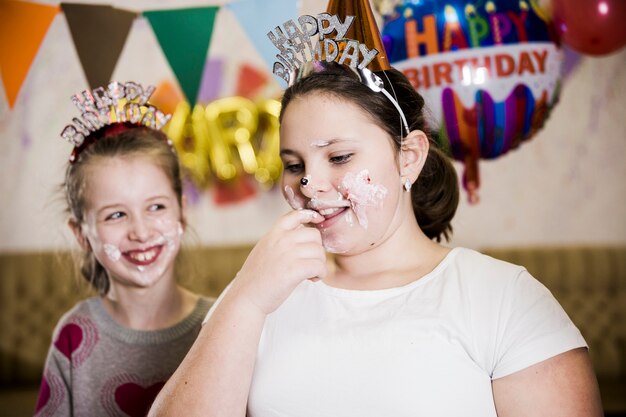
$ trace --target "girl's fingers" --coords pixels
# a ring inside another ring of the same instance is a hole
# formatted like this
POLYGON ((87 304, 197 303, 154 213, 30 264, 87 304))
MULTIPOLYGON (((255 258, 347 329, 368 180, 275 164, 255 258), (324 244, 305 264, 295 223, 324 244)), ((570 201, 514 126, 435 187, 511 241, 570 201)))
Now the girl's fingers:
POLYGON ((317 243, 322 248, 322 242, 321 233, 316 228, 310 227, 303 227, 298 229, 297 229, 292 232, 292 238, 295 243, 301 243, 312 242, 317 243))
POLYGON ((303 259, 307 259, 326 260, 326 253, 323 247, 319 244, 315 242, 303 242, 293 246, 293 250, 297 257, 303 259))
POLYGON ((316 224, 324 221, 324 217, 317 212, 313 210, 305 209, 300 210, 295 210, 285 215, 276 222, 276 227, 285 230, 293 230, 302 225, 311 223, 316 224))

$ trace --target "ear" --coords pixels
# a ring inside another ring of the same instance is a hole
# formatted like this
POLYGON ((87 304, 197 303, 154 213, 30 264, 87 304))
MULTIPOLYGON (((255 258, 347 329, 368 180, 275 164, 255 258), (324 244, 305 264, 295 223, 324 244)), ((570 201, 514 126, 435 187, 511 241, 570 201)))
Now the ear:
POLYGON ((403 140, 401 149, 400 162, 401 176, 409 179, 411 183, 414 183, 419 175, 425 163, 429 149, 429 142, 428 138, 424 132, 420 130, 413 130, 403 140))
POLYGON ((81 225, 73 219, 68 220, 68 225, 70 229, 74 235, 79 245, 82 249, 86 251, 90 251, 91 249, 90 243, 84 234, 81 225))

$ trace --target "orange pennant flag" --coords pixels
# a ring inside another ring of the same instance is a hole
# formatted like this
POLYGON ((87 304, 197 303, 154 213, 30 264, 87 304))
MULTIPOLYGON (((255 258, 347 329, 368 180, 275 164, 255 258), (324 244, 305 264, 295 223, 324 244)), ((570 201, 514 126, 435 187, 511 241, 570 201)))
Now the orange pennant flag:
POLYGON ((0 0, 0 70, 9 106, 12 108, 31 65, 53 19, 59 11, 59 7, 40 4, 9 0, 0 0))

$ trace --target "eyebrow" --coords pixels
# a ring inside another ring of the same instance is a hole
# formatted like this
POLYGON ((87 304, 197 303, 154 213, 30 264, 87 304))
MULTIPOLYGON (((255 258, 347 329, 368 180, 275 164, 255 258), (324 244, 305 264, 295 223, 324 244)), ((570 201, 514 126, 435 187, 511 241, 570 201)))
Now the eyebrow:
MULTIPOLYGON (((355 139, 345 138, 335 138, 328 140, 320 140, 311 144, 312 147, 322 148, 327 147, 336 143, 343 142, 353 142, 355 139)), ((287 155, 297 155, 297 152, 289 149, 280 149, 280 156, 287 155)))
MULTIPOLYGON (((98 209, 96 213, 99 214, 105 211, 111 210, 115 210, 121 208, 123 209, 126 208, 125 204, 121 203, 111 203, 113 204, 108 204, 98 209)), ((158 200, 163 200, 161 199, 169 200, 169 197, 166 195, 157 195, 147 199, 145 202, 149 204, 151 204, 158 200)))

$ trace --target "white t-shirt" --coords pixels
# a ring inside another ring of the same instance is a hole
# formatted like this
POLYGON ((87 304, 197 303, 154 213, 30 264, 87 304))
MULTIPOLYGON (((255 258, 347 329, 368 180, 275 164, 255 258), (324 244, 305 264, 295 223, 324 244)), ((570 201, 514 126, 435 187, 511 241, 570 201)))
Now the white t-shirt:
POLYGON ((248 404, 250 417, 305 417, 496 416, 490 381, 510 374, 566 351, 587 345, 580 333, 548 290, 521 267, 497 260, 468 249, 456 248, 429 274, 403 287, 370 291, 345 290, 331 287, 322 282, 303 281, 278 309, 267 317, 260 341, 248 404))

